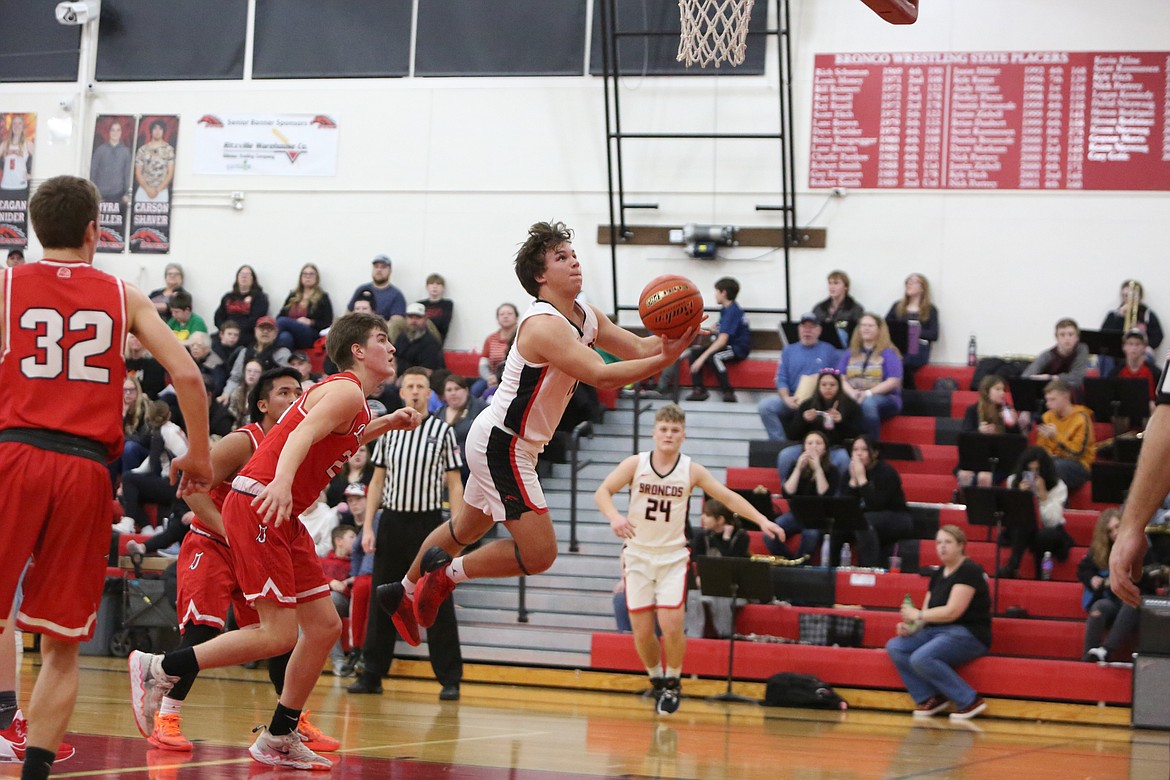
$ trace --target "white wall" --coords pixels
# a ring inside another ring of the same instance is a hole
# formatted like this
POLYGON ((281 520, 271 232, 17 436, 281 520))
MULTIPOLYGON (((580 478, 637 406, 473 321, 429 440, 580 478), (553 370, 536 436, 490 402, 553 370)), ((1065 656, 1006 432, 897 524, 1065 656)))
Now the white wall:
MULTIPOLYGON (((387 252, 394 260, 394 280, 410 298, 421 297, 427 272, 444 273, 457 308, 449 346, 473 349, 493 326, 493 310, 500 301, 526 302, 509 263, 530 222, 556 217, 578 230, 577 251, 587 265, 586 295, 604 310, 612 308, 609 248, 595 243, 596 227, 608 221, 602 82, 593 78, 499 79, 410 79, 98 84, 73 115, 81 117, 70 140, 50 142, 45 125, 77 85, 0 85, 0 110, 35 111, 40 115, 36 177, 87 172, 94 115, 102 113, 176 113, 182 116, 170 256, 99 255, 98 265, 150 288, 160 285, 164 263, 182 262, 198 311, 209 317, 240 263, 252 263, 277 307, 304 261, 317 261, 338 309, 368 273, 371 256, 387 252), (190 138, 202 114, 250 111, 327 113, 342 122, 339 173, 335 180, 196 176, 191 171, 190 138), (232 211, 227 196, 233 189, 246 192, 245 210, 232 211)), ((806 189, 812 61, 815 54, 846 51, 981 50, 1170 50, 1170 5, 1162 0, 1120 0, 1107 6, 1057 0, 935 0, 924 2, 917 25, 887 26, 857 0, 793 0, 798 222, 828 228, 828 248, 793 252, 792 307, 799 313, 824 296, 824 276, 835 267, 851 273, 857 300, 883 312, 900 293, 903 276, 915 270, 929 277, 943 318, 938 362, 962 362, 969 333, 978 333, 980 352, 1035 351, 1049 345, 1054 320, 1071 315, 1090 328, 1098 325, 1127 275, 1144 281, 1149 303, 1170 318, 1170 291, 1164 281, 1165 227, 1170 218, 1168 193, 852 192, 842 201, 806 189)), ((753 208, 778 201, 778 153, 772 144, 749 141, 627 142, 624 174, 630 201, 658 201, 660 210, 629 212, 630 222, 675 225, 693 221, 776 227, 780 217, 753 208)), ((774 131, 778 123, 775 76, 729 79, 624 79, 621 87, 624 130, 774 131)), ((722 261, 692 261, 677 247, 619 249, 621 303, 631 304, 645 280, 667 271, 690 275, 705 288, 725 273, 741 279, 745 307, 777 307, 783 303, 779 255, 760 248, 730 248, 722 261)))

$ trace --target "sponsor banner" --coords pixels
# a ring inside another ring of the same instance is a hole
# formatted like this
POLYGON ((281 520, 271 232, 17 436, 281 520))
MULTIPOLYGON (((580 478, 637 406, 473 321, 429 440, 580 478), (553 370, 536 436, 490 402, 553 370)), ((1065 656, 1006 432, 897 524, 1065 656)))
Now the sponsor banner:
POLYGON ((96 120, 89 178, 96 186, 101 196, 99 207, 99 235, 97 251, 107 253, 120 253, 125 251, 129 212, 134 156, 132 148, 136 125, 135 117, 128 115, 99 115, 96 120))
POLYGON ((195 148, 193 169, 196 174, 226 175, 305 176, 336 176, 339 127, 335 118, 322 114, 207 114, 202 115, 196 124, 194 143, 195 148))
POLYGON ((27 209, 35 146, 36 113, 0 113, 0 162, 4 166, 0 175, 0 248, 27 247, 29 234, 27 209))
POLYGON ((173 189, 179 117, 174 115, 145 115, 140 118, 137 129, 133 171, 134 183, 128 239, 131 253, 168 253, 170 248, 170 229, 171 197, 173 189))

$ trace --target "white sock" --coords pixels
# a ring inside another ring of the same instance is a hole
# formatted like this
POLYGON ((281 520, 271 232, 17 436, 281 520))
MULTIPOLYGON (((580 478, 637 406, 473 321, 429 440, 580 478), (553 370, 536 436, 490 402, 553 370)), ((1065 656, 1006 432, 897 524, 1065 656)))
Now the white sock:
POLYGON ((446 569, 446 573, 453 583, 458 583, 469 579, 468 575, 465 573, 463 564, 464 558, 461 556, 452 560, 446 569))
POLYGON ((414 593, 415 593, 416 583, 410 581, 405 575, 402 580, 402 584, 404 588, 406 597, 413 599, 414 593))
POLYGON ((676 678, 676 679, 681 677, 681 667, 666 667, 665 672, 665 677, 670 678, 676 678))
POLYGON ((180 715, 183 704, 183 700, 177 700, 170 697, 162 697, 159 713, 161 715, 180 715))
POLYGON ((660 664, 652 667, 646 666, 647 672, 651 679, 663 677, 663 668, 660 664))

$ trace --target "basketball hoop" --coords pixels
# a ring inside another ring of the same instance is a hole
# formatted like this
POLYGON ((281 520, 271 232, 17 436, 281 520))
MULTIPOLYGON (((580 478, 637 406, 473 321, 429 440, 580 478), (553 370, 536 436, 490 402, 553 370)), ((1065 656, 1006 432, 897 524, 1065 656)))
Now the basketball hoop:
POLYGON ((677 60, 689 67, 697 63, 702 67, 714 63, 717 69, 724 60, 735 66, 743 63, 746 50, 746 40, 751 13, 755 0, 679 0, 681 31, 677 60))

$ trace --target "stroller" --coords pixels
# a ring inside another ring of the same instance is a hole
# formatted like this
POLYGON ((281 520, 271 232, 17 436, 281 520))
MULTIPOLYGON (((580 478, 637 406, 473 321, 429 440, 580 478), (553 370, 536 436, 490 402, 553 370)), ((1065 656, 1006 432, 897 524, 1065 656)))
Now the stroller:
POLYGON ((139 553, 129 554, 132 570, 125 570, 121 580, 122 586, 122 626, 111 635, 109 650, 112 655, 125 658, 135 649, 145 652, 158 652, 175 647, 178 642, 178 619, 173 603, 173 593, 167 593, 166 582, 162 572, 143 572, 143 556, 139 553))

